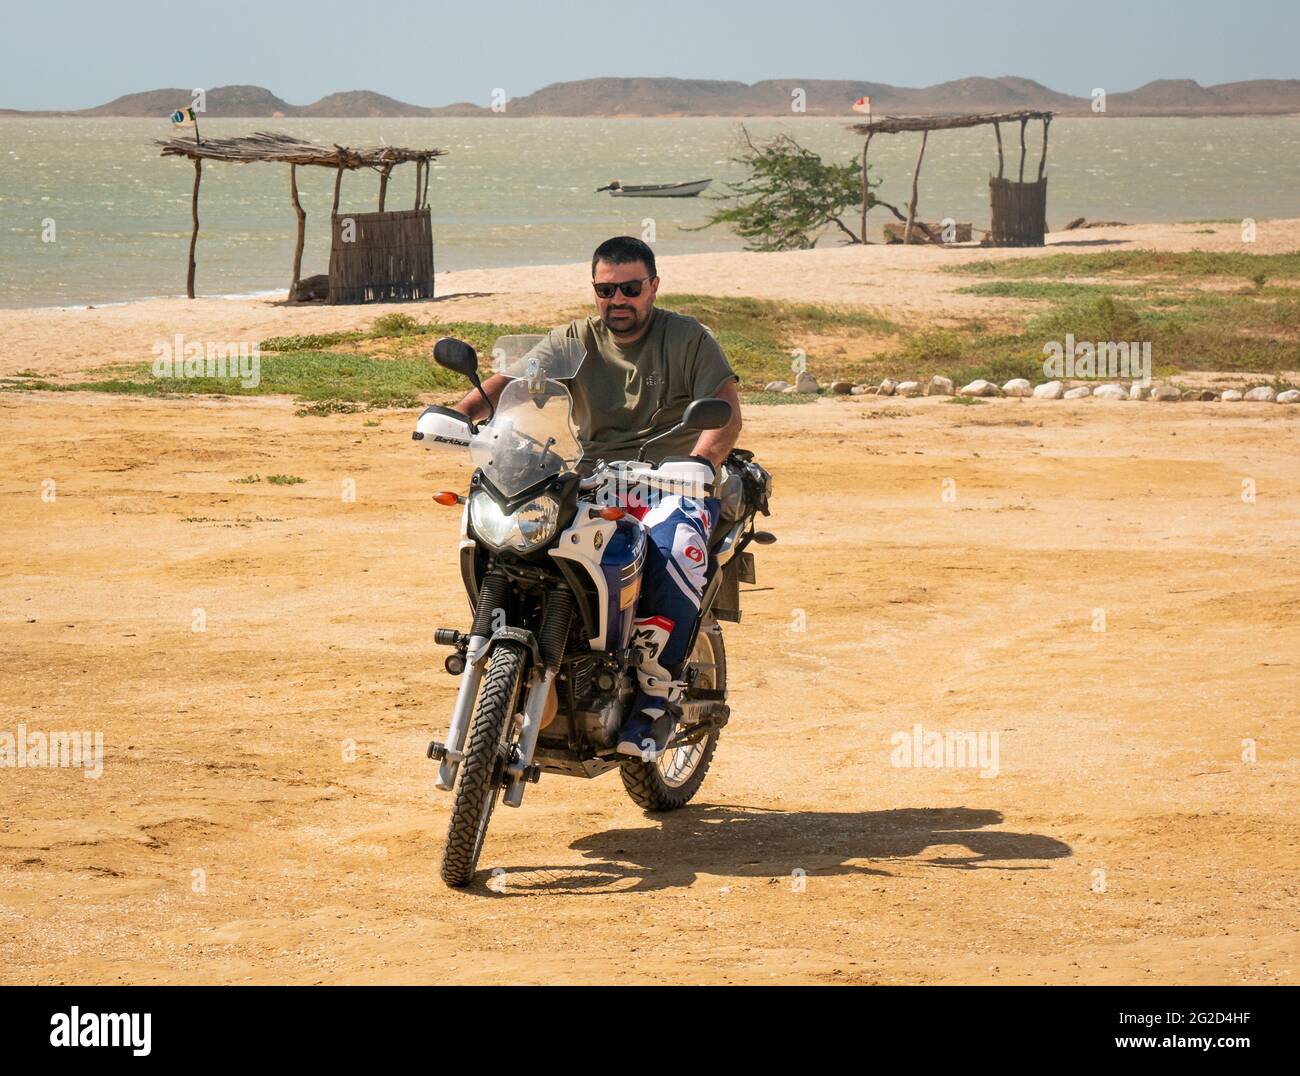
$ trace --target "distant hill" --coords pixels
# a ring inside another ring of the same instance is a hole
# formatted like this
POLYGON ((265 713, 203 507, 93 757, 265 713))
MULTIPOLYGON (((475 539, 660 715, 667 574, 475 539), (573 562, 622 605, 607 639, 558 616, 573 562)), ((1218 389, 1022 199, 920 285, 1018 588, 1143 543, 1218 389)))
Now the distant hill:
MULTIPOLYGON (((297 113, 297 109, 263 87, 237 85, 214 89, 206 94, 206 116, 216 118, 231 117, 288 115, 297 113)), ((192 89, 173 88, 149 91, 127 95, 76 114, 92 116, 165 117, 178 108, 188 106, 193 96, 192 89)))
MULTIPOLYGON (((803 112, 810 115, 853 117, 850 104, 860 96, 871 96, 875 115, 962 111, 1053 110, 1066 115, 1091 113, 1091 99, 1060 93, 1029 79, 1005 76, 996 78, 971 77, 918 89, 864 81, 804 79, 765 80, 751 84, 735 81, 648 77, 591 79, 554 83, 527 95, 511 99, 501 114, 484 105, 465 102, 432 108, 406 103, 372 91, 356 90, 331 94, 307 106, 292 105, 261 86, 215 87, 206 93, 207 117, 282 117, 353 118, 447 116, 712 116, 791 115, 796 91, 802 91, 803 112)), ((1192 80, 1157 80, 1130 91, 1108 93, 1108 115, 1253 115, 1300 113, 1300 80, 1261 79, 1206 87, 1192 80)), ((170 88, 131 94, 92 108, 59 112, 28 112, 0 108, 3 115, 164 117, 191 100, 190 89, 170 88)))
POLYGON ((1127 115, 1202 115, 1225 114, 1271 114, 1300 112, 1300 80, 1255 80, 1204 87, 1192 80, 1156 80, 1132 91, 1110 94, 1107 104, 1108 112, 1127 115))
POLYGON ((359 90, 331 94, 310 105, 292 109, 291 115, 318 117, 404 117, 429 116, 430 109, 405 103, 372 91, 359 90))

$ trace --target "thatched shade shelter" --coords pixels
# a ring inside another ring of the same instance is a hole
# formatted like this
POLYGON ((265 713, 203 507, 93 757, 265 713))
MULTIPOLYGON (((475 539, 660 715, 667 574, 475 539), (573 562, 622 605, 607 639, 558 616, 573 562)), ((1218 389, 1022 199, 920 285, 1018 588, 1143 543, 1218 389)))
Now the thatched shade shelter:
POLYGON ((867 209, 869 204, 867 184, 867 154, 873 135, 920 131, 922 136, 913 178, 904 242, 911 243, 916 210, 919 174, 929 131, 994 125, 998 153, 999 169, 997 177, 990 176, 991 211, 990 243, 1000 246, 1043 246, 1045 230, 1046 178, 1044 174, 1049 126, 1054 114, 1049 111, 1021 110, 1001 113, 978 113, 891 117, 851 126, 855 132, 866 136, 863 151, 863 186, 862 234, 865 242, 867 209), (1021 155, 1018 181, 1004 179, 1004 153, 1000 125, 1019 122, 1021 155), (1026 183, 1024 177, 1026 154, 1025 131, 1031 119, 1043 122, 1043 139, 1037 179, 1026 183))
POLYGON ((187 296, 194 299, 195 255, 199 224, 198 200, 203 160, 240 164, 256 162, 284 163, 290 165, 290 193, 298 224, 290 299, 298 298, 306 216, 299 199, 296 170, 299 165, 336 169, 332 215, 332 241, 329 302, 357 302, 397 298, 420 298, 432 296, 433 280, 431 227, 427 198, 431 160, 444 154, 444 150, 378 146, 354 148, 309 143, 282 133, 258 132, 250 136, 201 140, 181 138, 157 140, 162 156, 182 156, 194 161, 195 170, 192 205, 193 227, 189 249, 187 296), (371 168, 380 175, 378 212, 339 217, 342 172, 371 168), (384 212, 388 181, 393 168, 408 161, 416 164, 414 210, 402 212, 384 212), (352 222, 345 235, 344 222, 352 222))

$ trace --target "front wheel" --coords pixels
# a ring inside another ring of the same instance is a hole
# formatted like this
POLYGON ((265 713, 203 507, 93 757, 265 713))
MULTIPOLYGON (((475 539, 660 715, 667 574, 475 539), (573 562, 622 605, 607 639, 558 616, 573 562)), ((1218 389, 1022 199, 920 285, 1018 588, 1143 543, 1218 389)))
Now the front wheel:
POLYGON ((471 882, 477 867, 491 814, 502 787, 510 734, 518 707, 524 675, 525 651, 514 644, 502 644, 492 652, 488 669, 483 681, 454 796, 454 802, 441 864, 441 878, 450 887, 463 887, 471 882))
MULTIPOLYGON (((663 811, 678 809, 690 802, 706 776, 716 748, 720 730, 715 728, 694 742, 665 750, 652 761, 633 759, 622 761, 620 771, 625 790, 636 804, 646 810, 663 811)), ((714 620, 700 628, 687 666, 695 669, 693 687, 726 692, 726 660, 721 633, 714 620)))

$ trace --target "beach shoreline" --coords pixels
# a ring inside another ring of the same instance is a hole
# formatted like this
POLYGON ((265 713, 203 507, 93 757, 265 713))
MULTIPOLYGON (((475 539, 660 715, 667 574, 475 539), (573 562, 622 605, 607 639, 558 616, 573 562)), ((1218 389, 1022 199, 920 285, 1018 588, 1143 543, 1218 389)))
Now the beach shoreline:
MULTIPOLYGON (((558 324, 591 309, 588 260, 582 251, 580 260, 559 264, 452 271, 437 276, 437 298, 423 301, 358 305, 287 304, 285 291, 251 298, 141 299, 105 305, 0 309, 0 377, 26 372, 55 376, 151 359, 153 345, 181 334, 190 339, 256 343, 267 337, 360 329, 385 313, 402 312, 420 320, 558 324)), ((970 280, 943 270, 954 265, 1070 253, 1135 250, 1283 253, 1300 249, 1300 217, 1257 221, 1254 242, 1245 243, 1238 223, 1139 224, 1050 233, 1043 248, 1004 248, 909 246, 834 246, 778 253, 726 252, 664 256, 658 262, 662 293, 742 297, 876 310, 902 319, 942 325, 951 319, 1006 316, 1025 306, 1003 298, 961 293, 970 280)))

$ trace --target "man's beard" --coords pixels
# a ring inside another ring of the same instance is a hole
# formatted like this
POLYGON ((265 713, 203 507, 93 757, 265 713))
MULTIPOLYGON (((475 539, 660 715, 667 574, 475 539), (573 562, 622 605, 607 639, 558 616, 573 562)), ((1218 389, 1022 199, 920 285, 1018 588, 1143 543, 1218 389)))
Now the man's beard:
POLYGON ((625 311, 631 314, 631 318, 612 320, 611 316, 615 311, 614 307, 607 308, 602 318, 603 322, 610 331, 619 335, 630 335, 639 331, 644 327, 650 316, 649 310, 643 317, 636 308, 630 306, 618 308, 619 313, 625 311))

